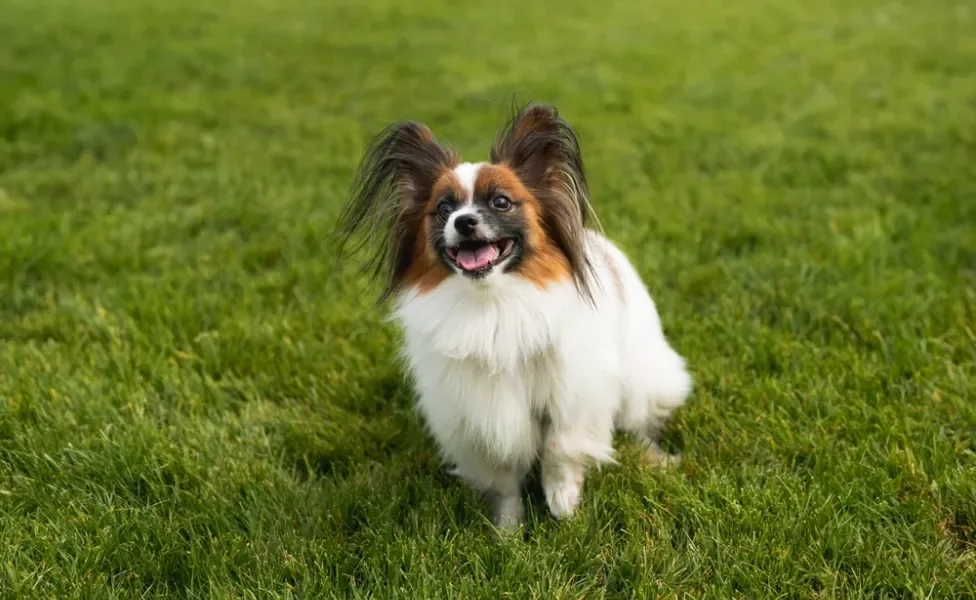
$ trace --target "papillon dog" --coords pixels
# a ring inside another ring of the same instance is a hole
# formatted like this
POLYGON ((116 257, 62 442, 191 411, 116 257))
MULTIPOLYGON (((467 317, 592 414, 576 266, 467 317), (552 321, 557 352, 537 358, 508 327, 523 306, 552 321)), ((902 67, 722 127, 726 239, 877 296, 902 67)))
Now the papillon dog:
POLYGON ((592 210, 577 133, 550 105, 531 104, 517 112, 497 136, 487 162, 465 162, 420 122, 400 122, 387 127, 369 146, 359 168, 352 199, 341 216, 337 232, 344 243, 355 237, 370 247, 373 272, 385 280, 384 298, 393 300, 393 314, 405 334, 403 356, 415 388, 420 413, 454 474, 493 498, 493 523, 503 530, 523 523, 522 481, 538 461, 544 495, 551 514, 558 519, 572 516, 579 504, 586 467, 613 462, 614 431, 628 432, 645 445, 649 457, 659 462, 674 459, 656 444, 663 427, 691 392, 692 382, 683 359, 665 339, 654 302, 627 256, 598 231, 592 210))

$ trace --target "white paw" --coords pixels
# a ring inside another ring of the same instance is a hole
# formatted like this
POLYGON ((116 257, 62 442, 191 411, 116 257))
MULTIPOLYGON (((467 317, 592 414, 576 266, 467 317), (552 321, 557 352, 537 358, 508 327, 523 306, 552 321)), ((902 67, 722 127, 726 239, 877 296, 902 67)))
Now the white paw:
POLYGON ((648 443, 644 453, 645 460, 649 466, 665 468, 675 468, 679 466, 681 461, 681 455, 670 454, 665 451, 655 442, 648 443))
POLYGON ((568 479, 544 485, 544 489, 548 506, 552 516, 558 519, 564 519, 572 516, 580 502, 581 490, 581 484, 568 479))
POLYGON ((493 523, 496 528, 503 531, 515 530, 525 522, 525 512, 523 504, 519 496, 507 496, 496 498, 495 502, 493 523))

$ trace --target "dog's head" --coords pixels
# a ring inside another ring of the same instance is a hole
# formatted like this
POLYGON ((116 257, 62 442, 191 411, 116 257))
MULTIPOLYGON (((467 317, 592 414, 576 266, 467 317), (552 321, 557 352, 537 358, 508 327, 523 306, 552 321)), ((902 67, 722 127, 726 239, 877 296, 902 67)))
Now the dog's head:
POLYGON ((428 127, 414 122, 394 123, 373 141, 362 160, 354 189, 354 197, 342 216, 338 232, 344 241, 361 231, 365 242, 375 242, 372 256, 376 273, 386 278, 385 297, 407 287, 427 292, 452 276, 488 283, 502 277, 521 277, 543 286, 562 280, 573 280, 583 295, 590 295, 591 267, 585 252, 585 228, 591 209, 579 141, 572 127, 551 107, 534 103, 517 112, 495 140, 488 162, 463 162, 455 152, 436 139, 428 127))

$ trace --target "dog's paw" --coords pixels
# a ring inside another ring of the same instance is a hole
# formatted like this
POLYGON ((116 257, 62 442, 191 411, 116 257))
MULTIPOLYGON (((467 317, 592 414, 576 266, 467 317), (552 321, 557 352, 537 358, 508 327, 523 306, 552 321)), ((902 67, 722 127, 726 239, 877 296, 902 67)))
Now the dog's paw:
POLYGON ((581 483, 568 478, 555 482, 551 482, 544 486, 545 495, 550 512, 552 516, 558 519, 565 519, 571 517, 574 513, 580 502, 581 494, 581 483))
POLYGON ((650 442, 645 445, 643 456, 645 463, 652 467, 669 468, 675 468, 679 466, 681 462, 681 455, 677 454, 670 454, 665 451, 655 442, 650 442))

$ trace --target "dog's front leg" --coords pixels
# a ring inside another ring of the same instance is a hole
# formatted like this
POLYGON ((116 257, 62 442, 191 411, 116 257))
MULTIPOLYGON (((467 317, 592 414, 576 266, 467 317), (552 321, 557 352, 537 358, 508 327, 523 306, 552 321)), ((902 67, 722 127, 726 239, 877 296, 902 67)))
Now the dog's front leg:
POLYGON ((551 424, 546 433, 541 460, 542 485, 551 514, 558 519, 567 518, 573 515, 580 502, 586 465, 613 462, 613 434, 612 423, 607 417, 594 415, 570 426, 561 426, 556 423, 551 424))

